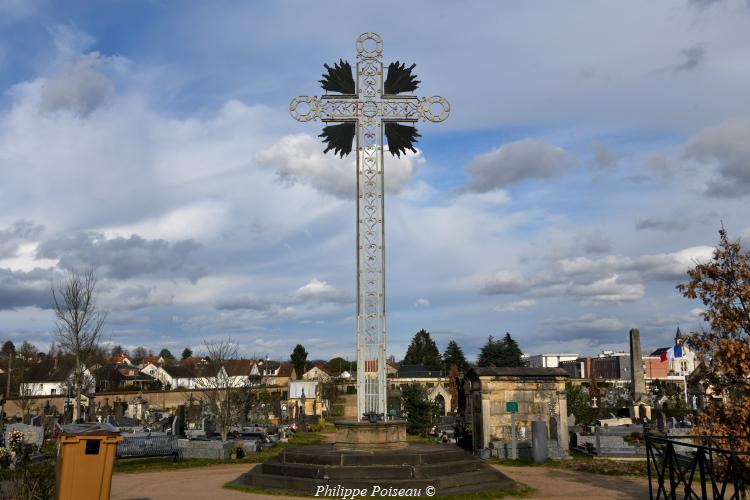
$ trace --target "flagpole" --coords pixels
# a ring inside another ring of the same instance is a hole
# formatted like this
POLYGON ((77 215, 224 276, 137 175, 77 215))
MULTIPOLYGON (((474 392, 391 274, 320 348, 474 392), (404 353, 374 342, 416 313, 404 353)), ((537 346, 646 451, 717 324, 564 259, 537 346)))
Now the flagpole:
POLYGON ((688 400, 687 383, 686 379, 686 375, 683 371, 684 388, 684 392, 686 407, 690 408, 689 407, 688 400))

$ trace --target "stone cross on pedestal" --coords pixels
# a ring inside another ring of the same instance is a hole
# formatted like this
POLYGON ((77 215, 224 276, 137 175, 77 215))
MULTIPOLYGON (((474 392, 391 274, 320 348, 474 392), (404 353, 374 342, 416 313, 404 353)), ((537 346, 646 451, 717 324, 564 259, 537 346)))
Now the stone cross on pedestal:
POLYGON ((357 60, 355 81, 351 66, 343 60, 331 67, 325 65, 327 72, 321 82, 327 93, 319 97, 302 96, 293 98, 289 111, 296 120, 304 122, 316 120, 338 124, 325 126, 322 136, 327 146, 325 152, 331 150, 342 157, 350 153, 355 142, 357 181, 357 403, 359 420, 386 418, 386 316, 384 206, 384 137, 388 142, 390 154, 399 156, 408 149, 415 152, 414 144, 419 134, 414 126, 402 125, 398 122, 414 123, 420 120, 439 122, 445 120, 451 111, 446 99, 438 96, 422 97, 400 94, 414 92, 420 83, 412 73, 414 66, 408 67, 398 61, 389 65, 385 79, 382 59, 383 45, 380 35, 369 32, 359 36, 356 43, 357 60))

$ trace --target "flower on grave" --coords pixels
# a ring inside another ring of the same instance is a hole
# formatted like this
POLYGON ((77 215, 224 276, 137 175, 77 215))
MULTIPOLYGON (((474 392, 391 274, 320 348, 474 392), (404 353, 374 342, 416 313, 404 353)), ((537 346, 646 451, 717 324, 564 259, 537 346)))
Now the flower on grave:
POLYGON ((24 443, 25 437, 23 432, 18 430, 14 430, 8 433, 8 440, 7 444, 9 449, 14 452, 19 452, 22 448, 24 443))

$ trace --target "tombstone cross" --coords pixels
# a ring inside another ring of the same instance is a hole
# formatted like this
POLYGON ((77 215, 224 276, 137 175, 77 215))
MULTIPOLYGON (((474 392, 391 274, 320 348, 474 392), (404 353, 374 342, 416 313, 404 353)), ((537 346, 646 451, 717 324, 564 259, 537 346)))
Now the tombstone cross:
POLYGON ((358 419, 362 420, 366 413, 384 418, 386 407, 386 326, 384 232, 384 134, 391 154, 399 156, 408 149, 415 152, 414 144, 419 136, 415 127, 402 125, 397 122, 415 123, 420 120, 440 122, 446 119, 451 111, 448 101, 441 96, 419 97, 399 93, 415 91, 419 83, 411 72, 415 65, 408 68, 398 62, 389 64, 385 81, 383 77, 382 40, 378 34, 367 32, 358 37, 356 44, 357 59, 355 83, 350 64, 342 60, 333 67, 325 66, 328 72, 321 81, 324 90, 338 93, 317 97, 303 96, 295 97, 290 104, 290 113, 296 120, 304 122, 316 120, 340 123, 326 126, 322 135, 327 146, 325 152, 331 150, 342 157, 349 154, 356 137, 357 207, 357 385, 358 419))

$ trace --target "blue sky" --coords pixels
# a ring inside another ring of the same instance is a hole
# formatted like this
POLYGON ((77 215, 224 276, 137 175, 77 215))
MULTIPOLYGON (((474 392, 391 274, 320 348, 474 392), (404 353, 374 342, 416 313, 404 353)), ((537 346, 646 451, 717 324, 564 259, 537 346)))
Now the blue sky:
POLYGON ((749 239, 750 133, 749 5, 743 0, 639 2, 389 2, 367 15, 347 2, 253 2, 64 2, 0 0, 0 337, 47 346, 52 338, 49 286, 66 269, 94 264, 100 277, 100 304, 110 310, 107 342, 124 346, 199 350, 203 339, 233 336, 245 353, 284 358, 299 341, 317 358, 354 355, 354 174, 351 160, 322 155, 318 123, 300 124, 288 115, 288 103, 295 95, 318 95, 323 63, 354 58, 354 41, 361 32, 375 31, 384 37, 385 61, 416 62, 421 95, 445 95, 453 105, 450 119, 440 124, 420 123, 419 153, 386 161, 389 351, 399 359, 415 331, 428 328, 441 349, 453 338, 473 357, 487 337, 510 331, 526 352, 594 353, 606 348, 626 348, 628 328, 639 326, 646 348, 666 345, 678 324, 685 330, 699 327, 700 304, 681 298, 673 288, 692 264, 709 257, 722 221, 733 237, 749 239))

